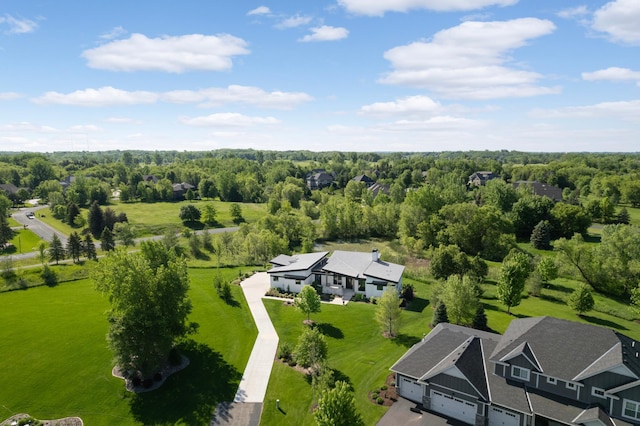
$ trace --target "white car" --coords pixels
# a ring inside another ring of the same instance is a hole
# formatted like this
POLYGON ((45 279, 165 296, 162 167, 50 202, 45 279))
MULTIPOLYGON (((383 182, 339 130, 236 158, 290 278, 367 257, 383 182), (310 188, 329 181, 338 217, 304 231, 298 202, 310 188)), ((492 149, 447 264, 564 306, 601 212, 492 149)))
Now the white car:
POLYGON ((34 213, 32 212, 27 212, 26 215, 26 217, 30 219, 34 219, 35 217, 34 213))

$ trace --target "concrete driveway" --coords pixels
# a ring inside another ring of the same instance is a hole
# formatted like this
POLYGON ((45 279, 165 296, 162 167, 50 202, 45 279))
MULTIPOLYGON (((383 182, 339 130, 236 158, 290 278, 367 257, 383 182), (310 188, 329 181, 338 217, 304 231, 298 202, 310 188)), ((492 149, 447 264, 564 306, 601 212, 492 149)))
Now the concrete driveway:
POLYGON ((377 424, 377 426, 395 426, 399 425, 408 426, 469 426, 462 422, 439 415, 431 412, 423 411, 419 414, 410 410, 411 407, 416 407, 416 403, 400 397, 390 408, 377 424))

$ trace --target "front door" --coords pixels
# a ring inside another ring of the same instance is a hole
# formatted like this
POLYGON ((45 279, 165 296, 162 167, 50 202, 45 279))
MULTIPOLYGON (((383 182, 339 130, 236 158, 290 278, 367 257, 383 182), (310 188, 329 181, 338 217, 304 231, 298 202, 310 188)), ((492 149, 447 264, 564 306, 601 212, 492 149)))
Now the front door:
POLYGON ((347 277, 346 280, 346 289, 353 289, 353 279, 351 277, 347 277))

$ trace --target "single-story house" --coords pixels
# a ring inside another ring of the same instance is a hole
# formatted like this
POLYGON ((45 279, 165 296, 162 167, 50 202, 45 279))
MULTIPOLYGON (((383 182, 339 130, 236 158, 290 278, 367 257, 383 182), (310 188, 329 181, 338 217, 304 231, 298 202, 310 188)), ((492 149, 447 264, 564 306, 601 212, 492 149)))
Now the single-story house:
POLYGON ((387 288, 394 288, 397 292, 401 291, 404 266, 380 260, 379 251, 375 249, 369 253, 362 252, 334 251, 329 258, 327 252, 300 254, 291 256, 280 255, 270 261, 274 267, 268 271, 271 287, 296 293, 300 292, 303 286, 315 284, 321 287, 322 293, 333 294, 344 297, 350 297, 355 294, 361 294, 368 298, 375 297, 380 297, 387 288))
POLYGON ((307 186, 309 190, 320 189, 330 186, 335 179, 335 175, 333 173, 329 173, 323 170, 315 170, 307 176, 306 181, 307 186))
POLYGON ((640 424, 640 343, 615 331, 597 326, 548 317, 535 317, 513 320, 503 336, 465 327, 443 323, 439 324, 421 341, 408 350, 390 369, 396 373, 396 387, 399 395, 416 403, 425 409, 477 426, 554 426, 571 425, 594 426, 627 426, 640 424))
POLYGON ((559 202, 563 200, 562 193, 562 189, 558 187, 536 181, 517 181, 512 185, 517 189, 522 186, 523 187, 529 188, 532 194, 540 196, 545 196, 551 199, 556 202, 559 202))

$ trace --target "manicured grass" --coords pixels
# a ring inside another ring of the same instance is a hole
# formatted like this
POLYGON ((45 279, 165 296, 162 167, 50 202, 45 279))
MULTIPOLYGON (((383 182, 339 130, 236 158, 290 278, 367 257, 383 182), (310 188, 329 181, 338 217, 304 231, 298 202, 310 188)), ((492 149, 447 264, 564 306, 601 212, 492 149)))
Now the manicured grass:
MULTIPOLYGON (((67 224, 53 217, 53 215, 49 209, 44 209, 37 212, 37 218, 43 222, 47 224, 56 230, 68 236, 74 231, 80 233, 83 228, 73 228, 67 224)), ((86 211, 81 211, 85 218, 86 220, 86 211)))
MULTIPOLYGON (((360 303, 350 303, 345 306, 323 304, 321 313, 311 315, 327 338, 329 349, 328 361, 331 368, 337 370, 337 377, 348 381, 354 388, 357 408, 363 416, 366 424, 374 424, 385 412, 386 408, 370 403, 367 397, 369 391, 384 384, 385 378, 390 374, 389 367, 410 347, 421 339, 424 333, 428 332, 428 323, 430 319, 430 310, 425 308, 425 304, 420 302, 415 305, 420 312, 405 310, 402 314, 402 322, 399 338, 392 340, 383 338, 374 319, 375 305, 360 303)), ((276 361, 265 400, 261 424, 266 425, 314 425, 311 411, 312 395, 311 385, 307 383, 303 375, 276 361), (275 399, 280 399, 280 404, 285 414, 275 409, 275 399)), ((282 342, 288 342, 294 346, 304 326, 302 322, 304 315, 292 307, 275 300, 263 300, 282 342)))
MULTIPOLYGON (((211 283, 212 269, 190 270, 193 311, 190 319, 200 324, 200 330, 181 347, 192 363, 185 370, 170 377, 160 389, 152 392, 135 395, 125 391, 123 382, 111 376, 111 354, 106 345, 107 322, 104 313, 108 307, 107 299, 97 293, 89 280, 82 280, 53 287, 42 287, 0 294, 0 321, 3 325, 0 334, 0 358, 4 367, 0 379, 0 420, 23 411, 37 418, 48 419, 78 415, 89 425, 136 424, 209 424, 216 403, 233 398, 257 333, 240 287, 232 286, 234 305, 227 305, 217 296, 211 283)), ((237 277, 237 270, 229 269, 222 272, 230 277, 237 277)))
POLYGON ((37 248, 41 240, 35 233, 28 229, 20 229, 15 235, 10 242, 14 245, 15 249, 14 253, 8 253, 10 254, 29 253, 27 252, 37 251, 37 248))
MULTIPOLYGON (((180 208, 190 202, 184 201, 182 202, 159 202, 150 204, 146 203, 115 203, 109 206, 117 212, 126 212, 129 221, 135 228, 138 236, 153 235, 161 235, 169 227, 184 227, 179 218, 180 208)), ((216 217, 218 224, 222 227, 226 227, 237 226, 233 222, 230 213, 230 207, 232 203, 205 200, 201 200, 190 203, 203 211, 205 205, 212 204, 215 208, 217 213, 216 217)), ((243 218, 248 222, 253 222, 266 214, 266 204, 238 203, 241 206, 243 218)))
POLYGON ((8 217, 8 225, 11 227, 15 227, 22 226, 21 224, 12 217, 8 217))

